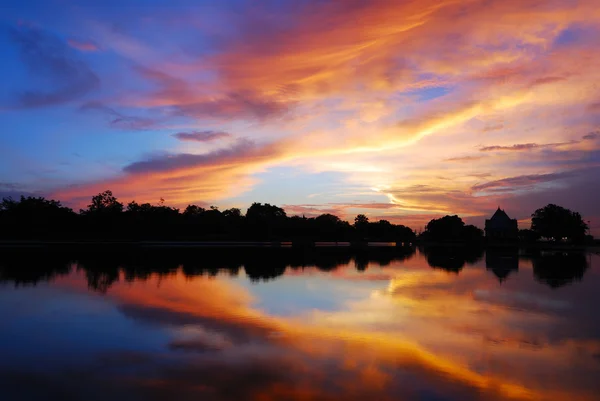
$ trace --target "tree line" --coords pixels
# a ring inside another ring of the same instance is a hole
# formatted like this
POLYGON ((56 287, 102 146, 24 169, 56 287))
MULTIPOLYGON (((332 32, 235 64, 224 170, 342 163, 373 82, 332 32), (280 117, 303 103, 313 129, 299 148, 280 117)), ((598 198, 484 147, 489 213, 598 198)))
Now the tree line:
MULTIPOLYGON (((125 205, 116 198, 111 191, 107 190, 93 197, 90 204, 78 213, 54 200, 48 200, 42 197, 21 197, 19 201, 7 197, 0 202, 0 238, 14 240, 119 240, 228 241, 391 241, 404 243, 425 242, 448 242, 481 243, 485 240, 483 230, 473 225, 466 225, 458 215, 446 216, 429 221, 423 232, 418 235, 409 227, 392 223, 386 220, 371 221, 363 214, 357 215, 352 224, 328 213, 309 218, 302 216, 288 216, 283 208, 267 203, 253 203, 244 215, 238 207, 222 210, 214 206, 206 208, 191 204, 182 210, 165 205, 164 200, 155 205, 133 201, 125 205)), ((527 243, 544 239, 556 241, 582 242, 586 240, 587 225, 580 214, 556 205, 550 204, 533 212, 531 228, 518 231, 518 240, 527 243)))
POLYGON ((206 208, 191 204, 182 210, 165 205, 163 199, 156 205, 133 201, 125 205, 116 198, 111 191, 107 190, 93 197, 89 205, 77 213, 55 200, 48 200, 42 197, 22 197, 18 200, 4 199, 0 204, 0 238, 24 240, 64 239, 157 240, 262 241, 358 241, 368 239, 372 241, 393 241, 407 243, 414 242, 416 236, 413 230, 407 226, 393 224, 386 220, 370 221, 366 215, 357 215, 353 225, 329 213, 309 218, 302 216, 288 216, 283 208, 266 203, 253 203, 244 215, 238 207, 222 210, 214 206, 206 208))
MULTIPOLYGON (((532 243, 542 240, 557 242, 582 243, 593 240, 592 235, 587 235, 589 228, 580 213, 572 211, 566 208, 554 204, 550 204, 534 211, 531 216, 531 228, 518 230, 511 240, 523 243, 532 243)), ((478 243, 484 241, 484 231, 474 225, 466 225, 458 215, 448 215, 441 218, 431 220, 426 226, 424 232, 419 235, 419 239, 424 242, 457 242, 478 243)))

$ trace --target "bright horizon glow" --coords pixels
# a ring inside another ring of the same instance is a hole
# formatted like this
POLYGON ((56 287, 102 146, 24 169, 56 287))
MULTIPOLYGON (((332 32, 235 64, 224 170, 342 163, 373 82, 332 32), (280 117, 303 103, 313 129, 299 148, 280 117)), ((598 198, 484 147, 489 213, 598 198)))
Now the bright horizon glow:
POLYGON ((110 2, 95 6, 54 1, 4 2, 0 6, 0 49, 3 55, 3 80, 0 96, 0 196, 41 195, 57 199, 74 208, 84 207, 94 195, 109 188, 122 201, 159 202, 178 207, 192 204, 247 208, 252 202, 267 202, 283 207, 290 215, 332 213, 350 221, 357 213, 420 229, 431 219, 456 213, 468 223, 481 226, 499 205, 525 229, 534 210, 552 202, 581 213, 597 237, 600 233, 600 97, 597 86, 600 76, 600 9, 595 0, 552 0, 544 2, 505 0, 323 2, 187 1, 152 0, 116 6, 110 2))

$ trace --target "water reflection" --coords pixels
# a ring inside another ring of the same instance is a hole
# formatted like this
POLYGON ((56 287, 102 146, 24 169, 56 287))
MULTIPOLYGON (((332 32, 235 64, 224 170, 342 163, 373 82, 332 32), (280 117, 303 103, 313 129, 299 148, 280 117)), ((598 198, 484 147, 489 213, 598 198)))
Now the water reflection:
POLYGON ((355 250, 340 248, 312 248, 305 249, 283 248, 278 249, 258 248, 239 248, 227 250, 214 248, 165 250, 150 249, 139 251, 108 253, 100 252, 76 254, 38 251, 34 253, 16 250, 4 253, 0 259, 0 281, 11 281, 18 285, 34 285, 41 281, 47 281, 61 275, 69 274, 72 265, 85 272, 90 288, 105 293, 114 282, 118 281, 121 271, 126 281, 145 280, 152 274, 165 275, 173 274, 180 268, 186 276, 215 276, 221 272, 226 272, 235 276, 242 270, 251 281, 267 281, 283 275, 288 268, 294 270, 314 267, 322 271, 332 271, 353 261, 358 270, 365 270, 371 263, 384 267, 395 261, 401 261, 411 258, 416 250, 411 247, 390 247, 355 250))
MULTIPOLYGON (((122 272, 125 281, 144 280, 155 274, 165 276, 176 273, 179 269, 188 277, 208 275, 215 276, 223 271, 236 277, 242 269, 250 281, 267 281, 284 275, 288 269, 294 270, 314 267, 322 271, 332 271, 352 263, 357 271, 364 271, 371 265, 382 267, 388 266, 393 262, 408 260, 414 255, 415 248, 389 248, 353 250, 339 248, 301 249, 284 248, 280 249, 248 248, 237 249, 233 252, 210 248, 199 251, 185 250, 147 250, 143 252, 115 253, 86 253, 78 255, 52 252, 26 252, 14 250, 0 257, 0 281, 12 282, 16 285, 34 285, 41 281, 50 281, 57 277, 70 274, 72 267, 85 273, 89 288, 101 292, 106 292, 114 282, 118 281, 122 272)), ((582 279, 589 266, 589 255, 583 252, 545 251, 536 250, 520 251, 517 247, 489 248, 484 252, 483 248, 459 246, 429 246, 418 249, 430 267, 456 273, 460 272, 465 266, 477 264, 485 256, 485 265, 498 279, 500 283, 508 279, 510 274, 519 270, 519 260, 532 263, 534 275, 538 281, 553 288, 557 288, 582 279)))
POLYGON ((504 248, 491 248, 486 251, 486 269, 491 270, 498 280, 501 283, 506 280, 511 273, 519 271, 519 249, 516 247, 506 247, 504 248))
POLYGON ((467 263, 474 264, 482 258, 484 252, 482 247, 464 246, 459 245, 455 246, 447 245, 440 245, 438 246, 425 246, 420 249, 424 254, 429 265, 434 268, 439 268, 444 270, 459 273, 467 263))
POLYGON ((0 288, 0 313, 3 317, 0 335, 0 384, 7 399, 118 399, 299 400, 370 399, 385 400, 597 400, 600 365, 600 324, 596 316, 600 278, 597 259, 575 257, 563 260, 584 267, 570 286, 554 287, 554 282, 565 274, 543 254, 504 249, 482 253, 443 249, 440 257, 430 248, 422 254, 393 249, 380 253, 374 252, 274 250, 237 251, 220 255, 209 250, 179 254, 151 253, 96 257, 92 255, 46 255, 37 258, 20 254, 1 258, 0 279, 9 285, 0 288), (539 279, 540 269, 550 278, 548 282, 539 279))
POLYGON ((553 288, 557 288, 565 285, 571 283, 576 280, 580 282, 589 266, 588 264, 587 255, 581 252, 541 252, 531 258, 532 261, 534 274, 537 280, 548 285, 553 288))

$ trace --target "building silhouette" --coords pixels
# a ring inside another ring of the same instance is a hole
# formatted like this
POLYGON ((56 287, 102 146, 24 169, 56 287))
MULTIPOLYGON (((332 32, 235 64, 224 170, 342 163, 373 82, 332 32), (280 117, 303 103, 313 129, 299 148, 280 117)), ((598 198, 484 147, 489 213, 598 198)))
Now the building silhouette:
POLYGON ((518 224, 516 219, 511 219, 506 213, 506 212, 499 207, 490 219, 486 219, 485 224, 485 235, 488 240, 517 240, 518 236, 518 224))

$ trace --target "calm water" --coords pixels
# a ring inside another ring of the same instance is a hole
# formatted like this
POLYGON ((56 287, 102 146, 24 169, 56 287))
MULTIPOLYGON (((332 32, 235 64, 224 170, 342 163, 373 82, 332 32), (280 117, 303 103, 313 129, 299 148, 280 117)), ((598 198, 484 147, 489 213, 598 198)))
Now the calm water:
POLYGON ((124 256, 96 255, 36 255, 30 251, 0 260, 0 399, 5 400, 342 400, 600 400, 600 256, 589 254, 537 254, 517 256, 513 251, 478 253, 442 250, 401 254, 388 251, 352 255, 346 250, 323 255, 298 255, 298 251, 268 250, 251 253, 219 249, 220 253, 188 250, 185 257, 176 254, 124 256))

